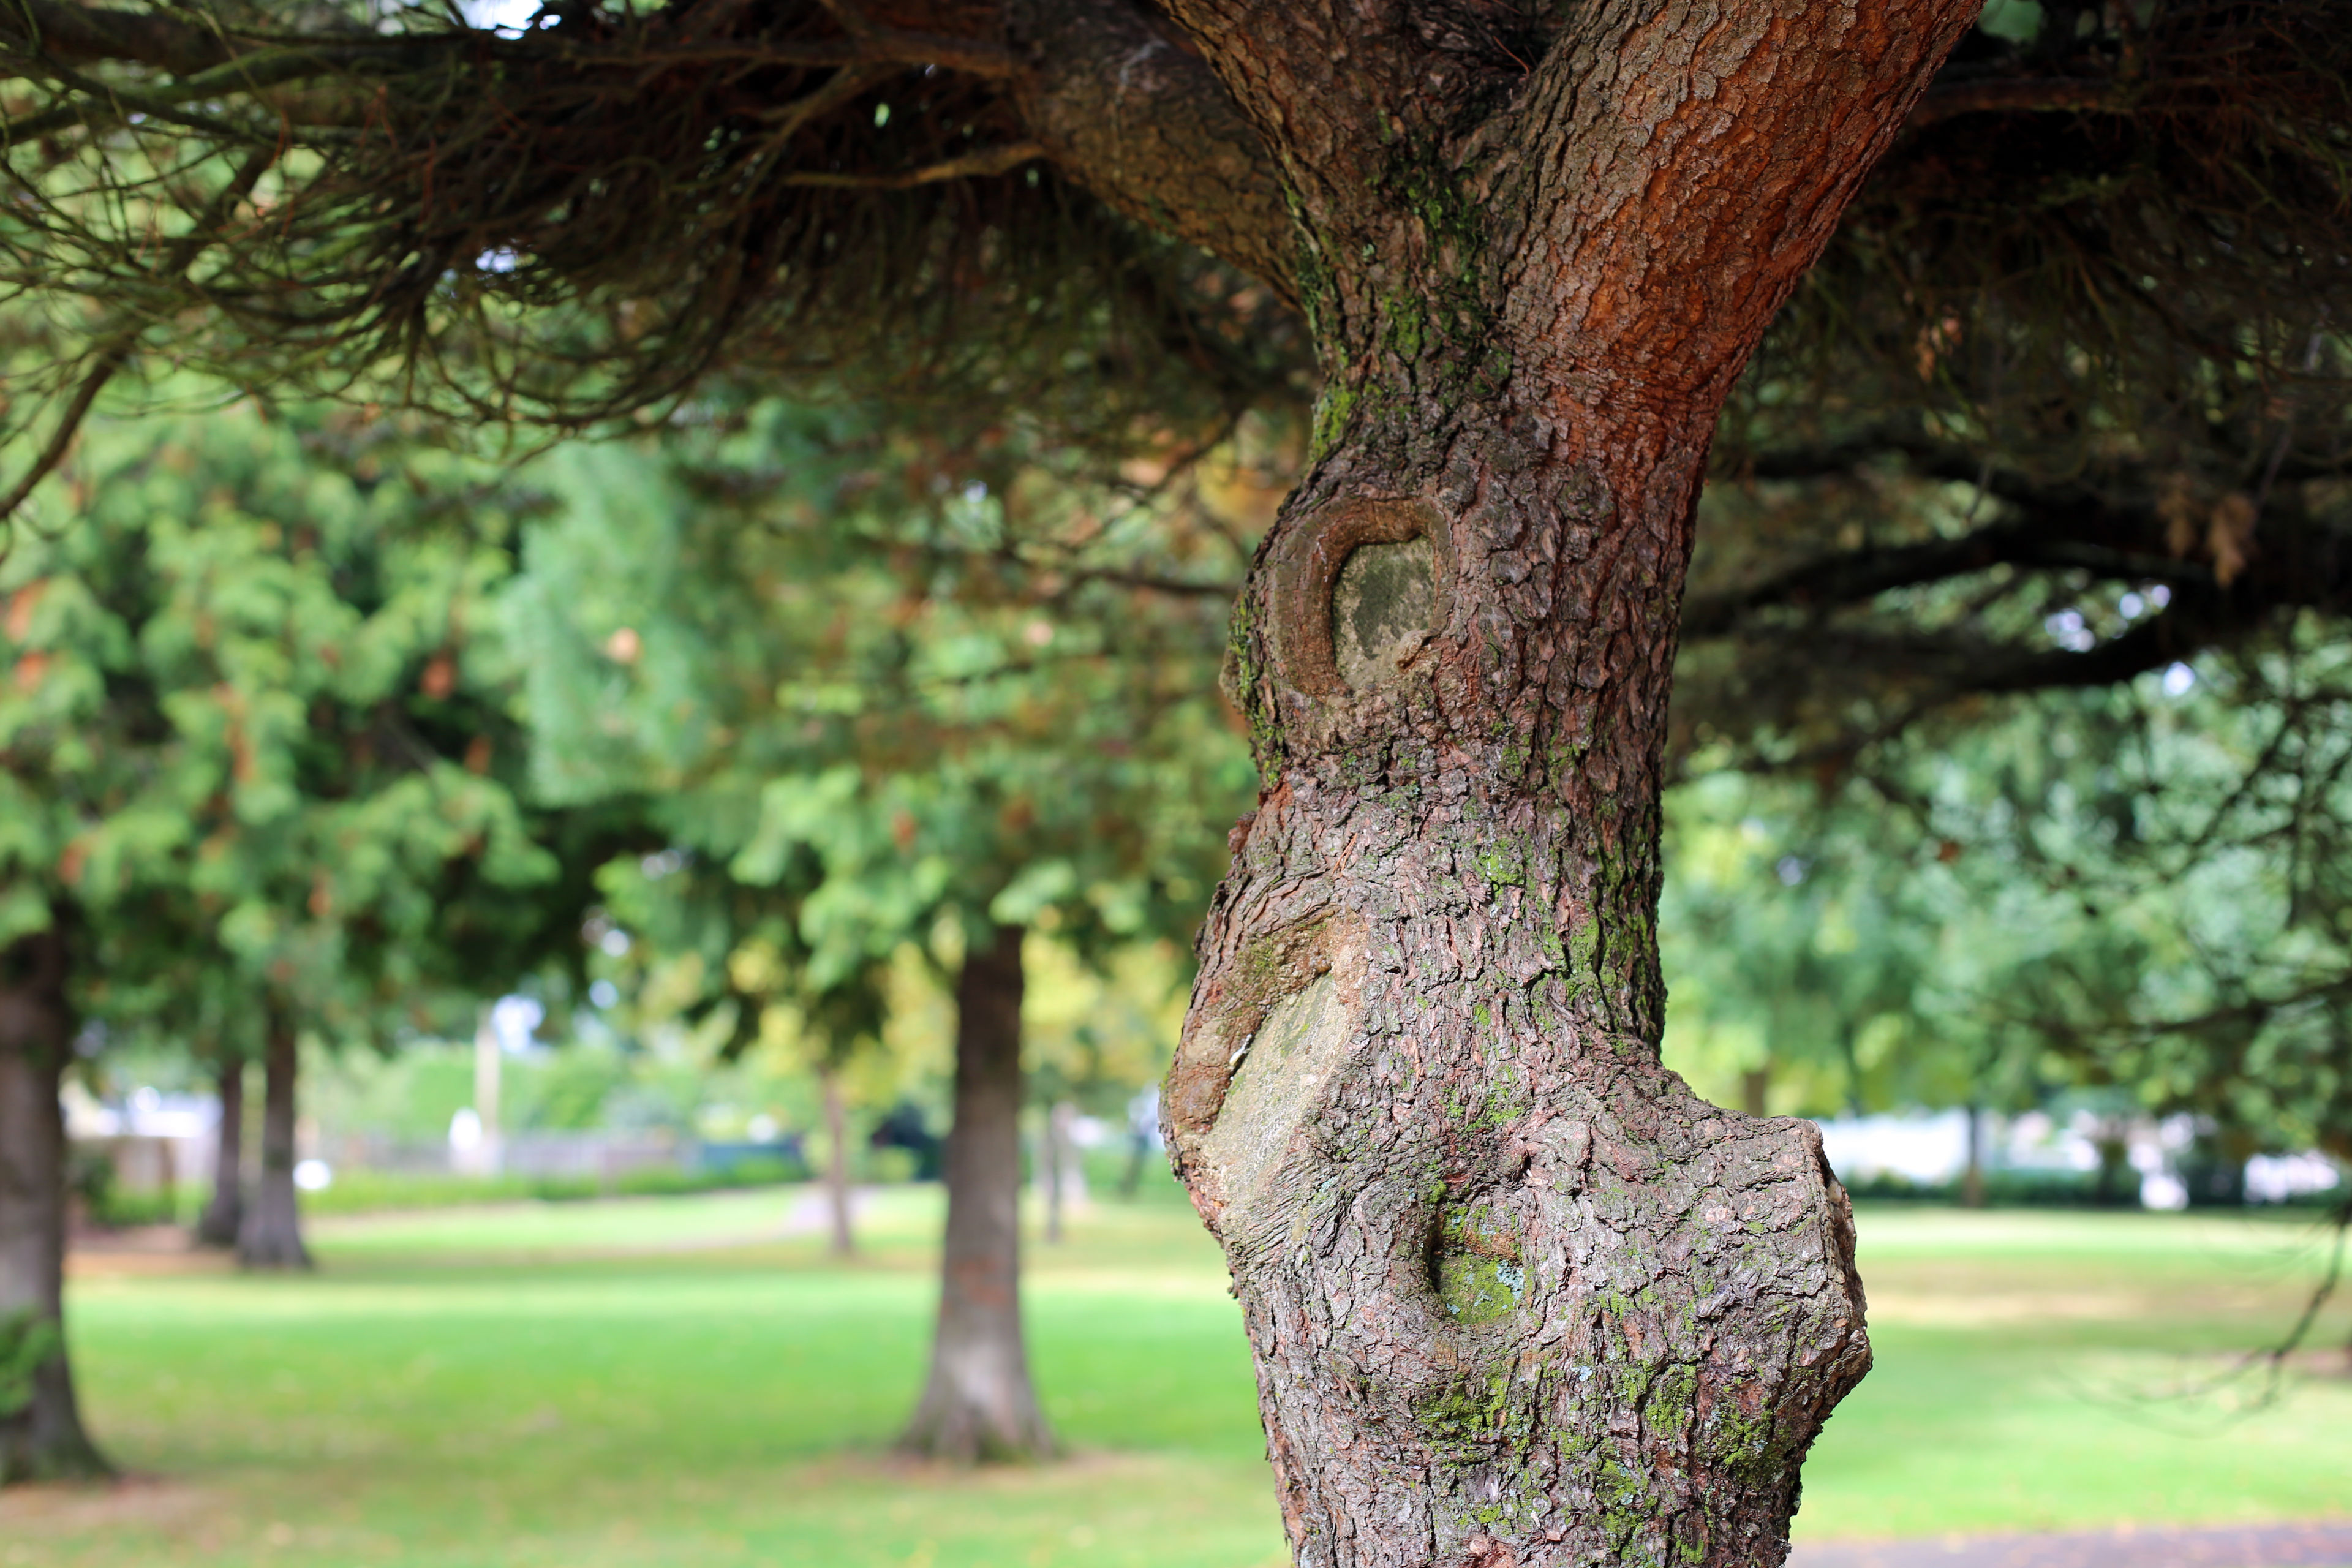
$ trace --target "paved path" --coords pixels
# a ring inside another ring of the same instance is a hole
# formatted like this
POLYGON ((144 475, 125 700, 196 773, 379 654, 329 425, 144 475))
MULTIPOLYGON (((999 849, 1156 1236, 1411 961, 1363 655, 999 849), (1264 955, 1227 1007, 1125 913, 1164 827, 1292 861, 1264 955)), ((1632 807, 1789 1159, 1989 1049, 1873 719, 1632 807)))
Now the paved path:
POLYGON ((1927 1540, 1799 1544, 1792 1552, 1787 1568, 2352 1568, 2352 1522, 2305 1522, 2288 1524, 2193 1529, 2162 1528, 2045 1535, 1953 1537, 1927 1540))

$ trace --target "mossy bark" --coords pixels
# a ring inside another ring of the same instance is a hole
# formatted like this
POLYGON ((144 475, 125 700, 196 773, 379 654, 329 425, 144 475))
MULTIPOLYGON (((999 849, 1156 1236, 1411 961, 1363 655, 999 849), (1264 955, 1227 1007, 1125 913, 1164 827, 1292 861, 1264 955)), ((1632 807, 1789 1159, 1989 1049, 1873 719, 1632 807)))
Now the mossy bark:
POLYGON ((237 1239, 238 1263, 247 1269, 309 1269, 314 1265, 302 1237, 298 1192, 293 1178, 297 1157, 299 1043, 291 1016, 281 1002, 271 1001, 266 1018, 263 1110, 258 1174, 250 1203, 247 1205, 237 1239))
POLYGON ((1173 1162, 1227 1255, 1255 1358, 1268 1441, 1294 1555, 1311 1568, 1780 1563, 1806 1447, 1870 1362, 1848 1210, 1811 1125, 1709 1106, 1659 1064, 1664 998, 1654 930, 1666 705, 1696 496, 1717 412, 1756 341, 1976 7, 1969 0, 1732 1, 1579 6, 1517 67, 1454 39, 1429 7, 1265 9, 1238 0, 1171 0, 1281 165, 1302 232, 1299 278, 1328 376, 1311 468, 1263 546, 1234 621, 1234 695, 1252 720, 1264 785, 1201 935, 1202 970, 1163 1106, 1173 1162))
POLYGON ((1022 1177, 1019 1116, 1023 1100, 1021 1016, 1024 984, 1021 928, 1001 926, 968 952, 958 978, 954 1119, 943 1158, 948 1211, 942 1250, 940 1296, 929 1381, 900 1447, 912 1454, 962 1463, 1031 1459, 1048 1456, 1055 1446, 1034 1392, 1026 1358, 1020 1300, 1019 1195, 1022 1177))
POLYGON ((0 951, 0 1486, 28 1480, 105 1476, 111 1470, 82 1426, 64 1335, 63 1265, 67 1223, 66 1137, 58 1096, 75 1028, 65 990, 68 955, 65 937, 55 930, 22 938, 0 951))

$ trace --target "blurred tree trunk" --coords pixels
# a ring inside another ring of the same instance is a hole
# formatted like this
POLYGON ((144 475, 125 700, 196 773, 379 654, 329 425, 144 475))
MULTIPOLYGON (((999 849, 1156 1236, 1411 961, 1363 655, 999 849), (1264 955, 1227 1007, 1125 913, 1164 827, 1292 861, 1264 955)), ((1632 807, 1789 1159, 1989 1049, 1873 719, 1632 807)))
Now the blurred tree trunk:
POLYGON ((1131 1201, 1139 1194, 1146 1156, 1149 1151, 1149 1142, 1139 1135, 1130 1133, 1129 1140, 1129 1158, 1122 1171, 1118 1190, 1122 1198, 1131 1201))
POLYGON ((1068 1193, 1072 1151, 1069 1127, 1076 1110, 1067 1100, 1055 1100, 1048 1109, 1042 1130, 1044 1157, 1041 1163, 1045 1205, 1045 1239, 1048 1244, 1059 1244, 1064 1237, 1065 1205, 1068 1193))
POLYGON ((268 1005, 264 1095, 258 1180, 237 1237, 238 1261, 244 1268, 310 1268, 313 1263, 302 1238, 297 1190, 292 1178, 296 1163, 298 1041, 294 1022, 284 1004, 274 997, 268 1005))
POLYGON ((948 1213, 943 1248, 940 1300, 929 1383, 900 1447, 907 1452, 964 1463, 1044 1458, 1054 1447, 1030 1381, 1020 1309, 1018 1215, 1021 1173, 1023 929, 998 925, 987 943, 971 946, 959 976, 954 1118, 944 1157, 948 1213))
POLYGON ((2130 1164, 2129 1124, 2121 1118, 2102 1118, 2093 1133, 2092 1141, 2097 1157, 2093 1202, 2101 1206, 2137 1205, 2138 1198, 2138 1175, 2130 1164))
POLYGON ((1157 1093, 1156 1089, 1144 1091, 1150 1097, 1129 1101, 1128 1109, 1128 1139, 1129 1157, 1122 1173, 1119 1191, 1123 1199, 1133 1200, 1139 1194, 1146 1158, 1153 1143, 1152 1131, 1157 1121, 1157 1093), (1151 1112, 1147 1119, 1144 1109, 1147 1105, 1151 1112))
POLYGON ((847 1258, 855 1253, 845 1110, 837 1068, 829 1065, 819 1069, 828 1143, 825 1180, 830 1211, 830 1252, 834 1257, 847 1258))
POLYGON ((62 1286, 67 1215, 66 1136, 58 1097, 75 1029, 65 991, 68 958, 64 935, 54 930, 17 939, 0 952, 0 1485, 32 1479, 106 1475, 110 1469, 82 1427, 63 1334, 62 1286))
POLYGON ((220 1109, 215 1142, 212 1193, 195 1227, 195 1239, 200 1246, 227 1248, 236 1246, 242 1224, 243 1205, 242 1182, 245 1065, 241 1056, 226 1054, 215 1069, 215 1082, 220 1109))
POLYGON ((1983 1152, 1984 1112, 1980 1106, 1971 1103, 1967 1109, 1966 1135, 1966 1161, 1959 1194, 1961 1205, 1969 1208, 1983 1208, 1986 1203, 1985 1175, 1983 1152))

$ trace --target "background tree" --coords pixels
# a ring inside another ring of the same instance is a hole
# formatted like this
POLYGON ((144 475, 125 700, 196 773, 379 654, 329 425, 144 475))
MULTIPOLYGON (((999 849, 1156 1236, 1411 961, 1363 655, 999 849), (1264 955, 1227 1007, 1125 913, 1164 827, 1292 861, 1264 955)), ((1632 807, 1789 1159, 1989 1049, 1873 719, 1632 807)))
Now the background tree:
MULTIPOLYGON (((9 827, 0 906, 23 962, 26 1075, 10 1079, 11 1115, 34 1131, 55 1122, 58 1079, 80 1021, 200 1032, 266 1065, 262 1177, 236 1238, 243 1260, 266 1267, 305 1262, 292 1188, 296 1032, 365 1041, 430 1018, 438 955, 476 946, 509 952, 520 923, 497 889, 546 885, 551 868, 509 791, 492 775, 501 728, 515 768, 510 721, 459 676, 465 612, 504 571, 499 514, 483 494, 466 496, 469 529, 419 533, 419 479, 361 424, 276 424, 246 408, 170 424, 94 426, 67 478, 75 487, 65 527, 19 542, 0 576, 13 679, 0 700, 9 827), (320 447, 350 466, 331 472, 320 447)), ((28 1134, 9 1147, 35 1162, 12 1182, 3 1300, 31 1305, 51 1341, 29 1409, 12 1418, 11 1476, 90 1467, 55 1329, 62 1221, 62 1142, 28 1134)))
POLYGON ((62 1268, 67 1213, 65 1135, 58 1095, 76 1030, 66 987, 71 959, 61 912, 37 930, 16 935, 0 952, 0 979, 7 986, 0 1008, 0 1484, 61 1477, 105 1475, 110 1468, 83 1430, 63 1336, 62 1268))
POLYGON ((1115 1125, 1130 1147, 1119 1185, 1129 1198, 1140 1188, 1142 1148, 1136 1146, 1131 1121, 1137 1092, 1155 1084, 1166 1070, 1168 1051, 1181 1027, 1183 994, 1191 975, 1189 959, 1173 941, 1166 939, 1125 944, 1088 963, 1052 941, 1033 945, 1028 957, 1034 982, 1024 1014, 1024 1047, 1038 1122, 1036 1184, 1045 1199, 1045 1240, 1058 1242, 1067 1197, 1085 1190, 1084 1151, 1077 1141, 1077 1119, 1082 1112, 1115 1125))
MULTIPOLYGON (((1161 492, 1129 499, 1053 471, 1051 453, 1011 428, 961 443, 884 434, 868 415, 764 403, 636 457, 610 449, 572 456, 561 515, 535 535, 514 624, 541 648, 534 661, 544 788, 561 799, 626 787, 657 801, 677 847, 738 884, 721 901, 768 897, 792 925, 769 936, 764 955, 790 965, 803 1024, 845 1038, 873 1031, 862 974, 909 943, 939 963, 958 1003, 955 1110, 946 1163, 950 1206, 934 1376, 907 1440, 917 1450, 961 1459, 1029 1455, 1049 1445, 1028 1378, 1017 1302, 1024 933, 1045 926, 1085 953, 1188 924, 1216 867, 1210 825, 1245 798, 1247 765, 1211 694, 1220 637, 1217 571, 1233 572, 1246 543, 1211 510, 1161 492)), ((740 947, 706 970, 750 1019, 759 1007, 740 985, 765 959, 740 947)))
MULTIPOLYGON (((844 1079, 863 1057, 882 1049, 889 975, 885 960, 874 960, 814 984, 799 919, 811 888, 789 882, 749 884, 732 875, 725 862, 666 844, 668 831, 699 802, 673 796, 644 824, 650 841, 666 842, 663 849, 610 860, 598 872, 602 918, 628 942, 627 963, 640 1001, 634 1020, 641 1029, 650 1020, 649 992, 658 992, 660 1012, 721 1039, 715 1058, 733 1061, 753 1047, 775 1047, 806 1068, 818 1081, 832 1251, 842 1258, 855 1251, 849 1112, 844 1079)), ((530 594, 539 584, 527 578, 520 590, 530 594)), ((540 734, 538 742, 553 749, 552 737, 540 734)))
MULTIPOLYGON (((370 510, 414 506, 416 490, 364 478, 371 455, 364 438, 338 453, 362 470, 359 483, 334 483, 292 430, 275 434, 256 421, 241 451, 218 425, 152 433, 155 444, 101 476, 100 527, 116 517, 149 531, 123 552, 147 555, 162 595, 153 617, 135 628, 179 743, 175 761, 188 824, 173 855, 223 956, 248 984, 265 1078, 259 1174, 237 1241, 247 1267, 306 1266, 292 1179, 299 1036, 367 1042, 434 1018, 437 952, 466 942, 484 911, 462 898, 468 879, 520 886, 551 881, 555 868, 496 768, 500 740, 520 772, 514 727, 476 651, 468 671, 469 616, 487 618, 488 595, 513 562, 489 497, 473 494, 464 531, 420 532, 416 518, 370 510), (152 479, 175 435, 193 482, 152 479)), ((315 435, 341 445, 331 425, 315 435)))

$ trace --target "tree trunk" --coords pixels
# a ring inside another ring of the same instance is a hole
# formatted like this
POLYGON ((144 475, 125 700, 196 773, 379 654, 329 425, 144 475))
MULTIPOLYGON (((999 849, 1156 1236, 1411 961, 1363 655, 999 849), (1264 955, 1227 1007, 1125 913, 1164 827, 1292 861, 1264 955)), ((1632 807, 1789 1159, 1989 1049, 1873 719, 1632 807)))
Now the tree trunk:
POLYGON ((265 1076, 259 1176, 237 1237, 238 1262, 243 1268, 310 1268, 313 1263, 302 1238, 293 1173, 296 1162, 298 1041, 294 1024, 282 1004, 273 1001, 268 1006, 264 1062, 265 1076))
POLYGON ((2101 1206, 2137 1205, 2138 1199, 2138 1179, 2129 1162, 2128 1127, 2112 1119, 2105 1121, 2095 1129, 2092 1140, 2097 1157, 2093 1202, 2101 1206))
POLYGON ((494 1178, 503 1173, 503 1140, 501 1125, 501 1100, 503 1047, 494 1024, 495 1004, 480 1009, 475 1039, 474 1106, 480 1136, 470 1152, 476 1174, 494 1178))
POLYGON ((58 1096, 74 1030, 65 988, 68 956, 63 934, 52 931, 19 939, 0 953, 0 1486, 30 1479, 104 1476, 110 1469, 83 1429, 63 1335, 63 1265, 66 1226, 66 1139, 58 1096))
POLYGON ((830 1253, 836 1258, 847 1258, 855 1253, 851 1207, 852 1200, 848 1166, 846 1120, 837 1069, 827 1068, 821 1070, 823 1102, 829 1146, 825 1177, 831 1220, 830 1253))
POLYGON ((1162 1110, 1175 1169, 1226 1252, 1258 1371, 1263 1416, 1293 1554, 1307 1568, 1780 1564, 1803 1455, 1829 1412, 1870 1364, 1848 1208, 1811 1123, 1716 1109, 1658 1063, 1664 1000, 1655 939, 1664 717, 1696 496, 1717 414, 1748 353, 1949 46, 1975 16, 1975 0, 1717 0, 1685 6, 1614 0, 1570 8, 1534 68, 1428 23, 1433 10, 1168 0, 1281 163, 1302 231, 1302 286, 1327 374, 1312 465, 1262 547, 1236 611, 1231 671, 1264 780, 1200 937, 1201 970, 1162 1110))
POLYGON ((216 1131, 212 1194, 197 1223, 194 1238, 199 1246, 226 1248, 236 1246, 242 1225, 243 1190, 244 1061, 240 1056, 226 1055, 216 1068, 215 1079, 220 1109, 216 1131))
POLYGON ((1021 1062, 1022 929, 999 926, 987 945, 972 944, 959 976, 954 1122, 948 1140, 944 1166, 949 1205, 943 1249, 940 1300, 929 1383, 900 1447, 908 1452, 964 1463, 1041 1458, 1051 1453, 1053 1443, 1031 1385, 1020 1312, 1018 1209, 1021 1178, 1019 1113, 1024 1098, 1021 1062))
POLYGON ((1049 1107, 1042 1124, 1040 1173, 1045 1205, 1044 1238, 1048 1245, 1058 1245, 1063 1239, 1070 1152, 1068 1123, 1074 1109, 1066 1101, 1058 1100, 1049 1107))
POLYGON ((1960 1185, 1959 1201, 1962 1206, 1974 1209, 1986 1206, 1986 1194, 1983 1152, 1984 1131, 1984 1113, 1980 1106, 1970 1103, 1966 1111, 1966 1160, 1960 1185))
POLYGON ((1146 1089, 1129 1105, 1129 1158, 1121 1177, 1120 1191, 1122 1198, 1133 1201, 1139 1190, 1145 1161, 1153 1142, 1152 1131, 1158 1120, 1159 1097, 1156 1089, 1146 1089))
POLYGON ((1139 1133, 1131 1132, 1129 1136, 1128 1160, 1122 1171, 1119 1185, 1120 1197, 1129 1201, 1135 1200, 1139 1191, 1145 1160, 1149 1149, 1149 1141, 1139 1133))

